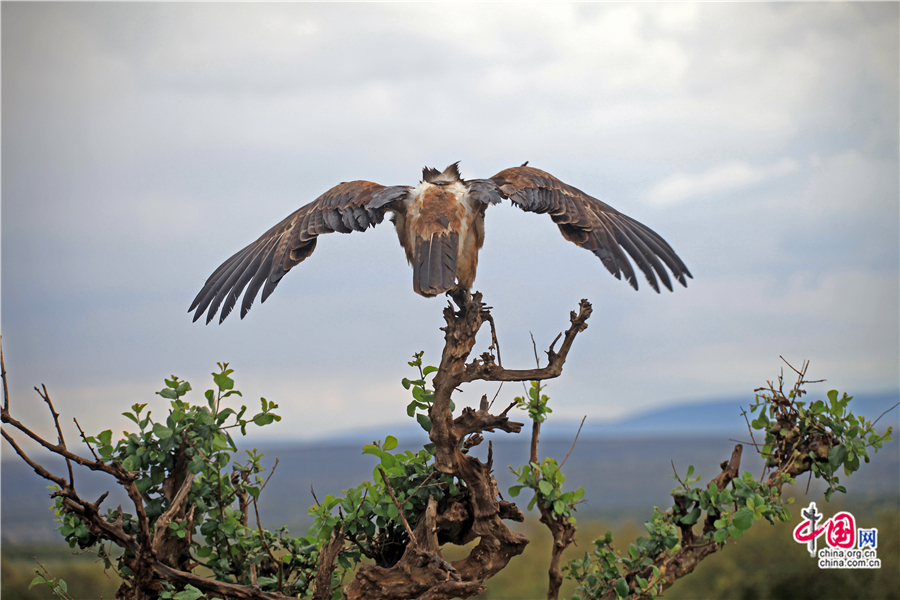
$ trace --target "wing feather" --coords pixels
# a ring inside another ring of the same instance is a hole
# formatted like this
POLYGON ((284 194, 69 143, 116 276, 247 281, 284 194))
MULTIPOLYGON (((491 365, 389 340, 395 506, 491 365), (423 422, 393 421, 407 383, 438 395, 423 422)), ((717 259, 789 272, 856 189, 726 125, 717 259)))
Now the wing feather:
POLYGON ((679 282, 686 287, 686 283, 685 276, 691 278, 692 276, 687 268, 667 242, 652 230, 639 222, 631 220, 633 226, 632 229, 666 264, 679 282))
POLYGON ((532 167, 523 166, 504 170, 491 178, 504 198, 509 198, 516 206, 528 212, 548 213, 566 239, 591 251, 600 258, 606 268, 619 280, 623 276, 637 290, 638 284, 631 261, 641 270, 651 287, 659 293, 658 279, 671 291, 672 287, 666 266, 678 282, 686 287, 686 278, 692 277, 685 265, 668 244, 654 231, 597 199, 543 171, 532 167))
POLYGON ((318 236, 335 231, 346 233, 365 230, 383 221, 385 212, 403 210, 403 200, 411 189, 406 186, 384 186, 366 181, 351 181, 334 187, 312 202, 302 207, 270 229, 254 242, 236 253, 216 269, 206 282, 192 303, 189 312, 195 311, 194 322, 207 311, 207 324, 211 321, 219 307, 222 307, 220 323, 228 316, 246 285, 246 290, 241 307, 241 319, 247 314, 261 287, 262 293, 261 302, 265 301, 288 271, 311 255, 315 248, 318 236), (374 196, 378 201, 376 206, 368 206, 374 196))
POLYGON ((252 261, 244 267, 240 277, 234 284, 223 305, 220 316, 220 325, 230 313, 248 282, 253 278, 258 270, 263 258, 263 250, 259 250, 252 255, 252 261))
POLYGON ((197 308, 198 314, 204 312, 215 292, 215 284, 222 276, 227 277, 228 272, 234 267, 235 263, 241 260, 243 256, 249 249, 245 248, 235 254, 218 267, 214 273, 210 276, 193 301, 189 309, 189 312, 197 308))
MULTIPOLYGON (((630 227, 628 222, 624 219, 624 215, 613 215, 611 218, 619 224, 619 229, 628 237, 640 253, 643 261, 649 264, 669 291, 673 291, 671 282, 666 271, 657 257, 657 255, 644 241, 634 228, 630 227)), ((658 293, 659 291, 658 285, 655 285, 655 280, 651 280, 651 284, 658 293)), ((652 278, 652 271, 648 278, 652 278)))
MULTIPOLYGON (((232 309, 237 297, 241 292, 244 285, 238 285, 248 269, 252 264, 259 252, 247 252, 242 261, 233 268, 220 289, 216 297, 216 301, 212 306, 217 306, 220 301, 225 300, 221 312, 220 324, 232 309)), ((215 309, 213 309, 211 314, 215 314, 215 309)))
MULTIPOLYGON (((635 244, 633 239, 629 236, 624 228, 616 221, 611 218, 611 222, 616 233, 615 238, 617 242, 631 257, 633 261, 643 273, 651 287, 658 293, 660 290, 653 269, 639 247, 635 244)), ((637 289, 637 281, 631 281, 632 285, 637 289)))
POLYGON ((267 279, 274 257, 276 244, 272 242, 260 253, 265 256, 249 285, 242 301, 241 312, 241 318, 243 319, 250 309, 260 288, 267 279))

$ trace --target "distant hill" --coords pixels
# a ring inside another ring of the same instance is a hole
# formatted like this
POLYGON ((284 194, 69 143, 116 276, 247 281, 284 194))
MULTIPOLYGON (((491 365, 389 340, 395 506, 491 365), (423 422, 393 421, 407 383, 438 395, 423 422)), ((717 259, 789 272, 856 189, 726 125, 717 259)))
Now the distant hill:
MULTIPOLYGON (((747 426, 740 412, 746 410, 751 421, 749 407, 754 401, 754 395, 723 400, 687 401, 644 409, 613 420, 603 421, 586 420, 579 438, 604 440, 662 435, 669 437, 682 437, 726 435, 747 435, 747 426)), ((427 441, 425 434, 417 424, 410 421, 406 425, 384 427, 383 431, 370 429, 352 430, 324 440, 319 443, 370 443, 373 439, 382 438, 389 433, 399 438, 427 441)), ((873 420, 900 400, 900 392, 881 392, 855 395, 849 406, 853 414, 863 414, 873 420)), ((551 416, 542 429, 542 439, 573 439, 579 425, 579 420, 562 420, 551 416)), ((900 407, 881 419, 879 425, 894 425, 896 430, 900 425, 900 407)), ((805 400, 824 399, 824 393, 820 395, 804 396, 805 400)), ((522 411, 512 419, 521 421, 528 418, 522 411)))
MULTIPOLYGON (((674 405, 648 409, 612 422, 592 424, 586 422, 581 435, 600 438, 645 436, 650 435, 684 436, 726 434, 747 434, 747 426, 741 414, 743 409, 752 421, 748 407, 756 400, 751 396, 715 401, 684 402, 674 405)), ((863 414, 873 420, 900 400, 900 392, 861 394, 854 397, 849 406, 853 414, 863 414)), ((566 435, 577 430, 577 423, 567 422, 554 423, 550 420, 547 425, 547 435, 566 435)), ((880 420, 879 425, 894 425, 895 431, 900 423, 900 407, 880 420)), ((824 399, 824 393, 821 398, 816 395, 804 396, 804 400, 824 399)))
MULTIPOLYGON (((585 487, 587 502, 578 506, 579 515, 612 518, 645 518, 649 509, 670 503, 672 461, 682 475, 691 463, 706 480, 719 473, 718 463, 729 458, 735 442, 730 440, 750 441, 738 407, 748 405, 749 399, 735 399, 727 401, 685 404, 647 411, 613 422, 586 425, 564 469, 567 488, 585 487)), ((319 498, 371 479, 376 458, 361 453, 361 444, 393 434, 400 440, 400 449, 417 449, 428 440, 425 433, 415 425, 347 433, 337 438, 311 443, 253 444, 266 453, 264 462, 270 469, 276 457, 280 464, 259 502, 264 527, 288 526, 293 533, 301 534, 310 523, 306 508, 314 502, 309 488, 313 485, 319 498)), ((57 540, 46 483, 6 448, 2 465, 2 540, 11 542, 57 540)), ((851 496, 858 498, 888 497, 900 509, 900 444, 896 441, 886 447, 846 483, 851 496)), ((495 474, 502 494, 514 483, 507 465, 524 465, 528 456, 528 434, 515 436, 499 433, 487 436, 493 441, 495 474)), ((578 422, 555 422, 551 419, 542 433, 540 455, 563 459, 571 448, 578 422)), ((852 411, 874 419, 898 400, 898 393, 863 395, 851 402, 852 411)), ((110 487, 110 476, 76 469, 76 482, 84 497, 94 500, 110 487)), ((763 467, 750 444, 745 443, 743 467, 758 476, 763 467)), ((900 430, 900 412, 896 408, 879 422, 879 429, 891 425, 900 430)), ((129 505, 128 498, 115 487, 104 506, 129 505)), ((484 461, 487 451, 487 441, 473 451, 484 461)), ((46 461, 45 466, 64 472, 62 461, 46 461)), ((813 498, 823 491, 814 482, 809 493, 813 498)), ((794 488, 795 495, 803 496, 805 482, 794 488)))

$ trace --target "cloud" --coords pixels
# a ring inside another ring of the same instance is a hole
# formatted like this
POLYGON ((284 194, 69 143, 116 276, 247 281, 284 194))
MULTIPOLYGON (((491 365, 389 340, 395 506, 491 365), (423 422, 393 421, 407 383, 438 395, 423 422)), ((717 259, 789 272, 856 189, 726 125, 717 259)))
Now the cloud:
POLYGON ((645 361, 629 364, 627 359, 611 358, 626 364, 612 366, 621 370, 623 379, 647 383, 648 376, 661 386, 667 380, 680 389, 693 388, 695 397, 713 393, 717 390, 748 391, 781 368, 779 354, 795 364, 807 359, 813 362, 813 373, 824 377, 842 389, 884 389, 896 386, 896 364, 900 358, 898 280, 897 271, 882 273, 844 268, 823 273, 797 270, 786 277, 763 273, 722 277, 712 280, 697 279, 686 293, 654 308, 653 320, 671 324, 673 338, 682 340, 676 348, 655 349, 653 332, 639 329, 647 317, 637 312, 628 315, 620 327, 631 334, 647 354, 645 361), (658 365, 652 376, 646 374, 647 363, 658 365))
POLYGON ((898 209, 898 176, 900 169, 896 160, 874 157, 858 149, 849 149, 824 158, 814 154, 808 160, 814 168, 801 194, 786 205, 808 214, 813 214, 856 211, 879 211, 885 216, 893 214, 895 223, 898 209))
POLYGON ((732 161, 720 164, 696 174, 679 171, 663 179, 647 192, 645 198, 649 203, 660 206, 678 204, 694 198, 711 194, 731 191, 777 177, 783 176, 798 171, 800 167, 799 163, 792 158, 786 157, 776 163, 759 166, 755 166, 742 161, 732 161))

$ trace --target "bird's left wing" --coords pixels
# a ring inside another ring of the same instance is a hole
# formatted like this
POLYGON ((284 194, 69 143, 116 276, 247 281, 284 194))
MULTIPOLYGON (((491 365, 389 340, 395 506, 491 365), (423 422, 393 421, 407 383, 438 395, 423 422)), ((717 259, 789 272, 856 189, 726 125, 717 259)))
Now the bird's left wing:
POLYGON ((672 285, 662 262, 668 267, 677 281, 686 286, 686 277, 692 277, 685 265, 668 244, 651 229, 576 188, 566 184, 550 174, 532 167, 524 166, 504 170, 491 178, 503 196, 525 211, 539 213, 548 213, 566 239, 591 251, 601 259, 605 267, 619 280, 623 274, 635 290, 638 286, 634 271, 626 256, 626 252, 644 274, 652 288, 659 292, 658 277, 671 292, 672 285))
POLYGON ((262 303, 266 300, 286 273, 313 253, 319 235, 335 232, 347 233, 365 230, 381 222, 386 211, 391 209, 392 203, 405 197, 410 191, 409 186, 384 186, 366 181, 353 181, 339 184, 312 202, 302 207, 266 232, 257 240, 235 254, 214 271, 194 300, 187 312, 196 311, 192 321, 197 321, 205 310, 207 325, 222 304, 220 323, 228 316, 244 288, 247 287, 241 307, 241 319, 248 312, 259 290, 263 286, 262 303))

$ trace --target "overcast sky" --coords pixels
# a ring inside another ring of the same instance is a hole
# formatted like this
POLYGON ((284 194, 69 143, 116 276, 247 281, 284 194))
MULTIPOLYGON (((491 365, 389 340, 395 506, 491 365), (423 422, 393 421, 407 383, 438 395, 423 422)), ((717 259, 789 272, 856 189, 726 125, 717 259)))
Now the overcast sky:
MULTIPOLYGON (((262 395, 278 403, 285 420, 267 429, 274 438, 310 439, 369 426, 382 437, 405 418, 407 359, 421 349, 432 364, 440 358, 443 298, 426 299, 413 294, 411 272, 388 221, 368 232, 322 237, 312 258, 290 272, 264 306, 257 303, 243 322, 235 312, 222 326, 192 324, 186 308, 214 268, 286 215, 341 181, 364 179, 387 185, 416 185, 424 165, 440 168, 458 160, 464 177, 483 178, 528 161, 652 227, 669 242, 695 275, 688 288, 656 295, 643 281, 639 293, 609 275, 595 256, 565 241, 549 218, 504 205, 489 208, 476 287, 493 308, 506 367, 532 367, 531 332, 541 349, 568 325, 568 314, 584 296, 596 307, 588 330, 577 339, 562 378, 549 384, 555 418, 600 420, 672 402, 748 395, 782 368, 779 354, 797 365, 809 358, 811 376, 854 394, 897 389, 900 356, 898 134, 898 4, 801 3, 797 4, 169 4, 3 3, 2 8, 2 333, 15 415, 49 425, 32 385, 46 383, 59 412, 99 430, 129 425, 119 414, 134 402, 148 402, 157 415, 167 406, 154 393, 170 373, 189 379, 200 396, 217 361, 228 361, 251 409, 262 395)), ((456 402, 471 405, 495 387, 472 386, 456 402)), ((510 397, 522 389, 509 385, 500 394, 510 397)))

